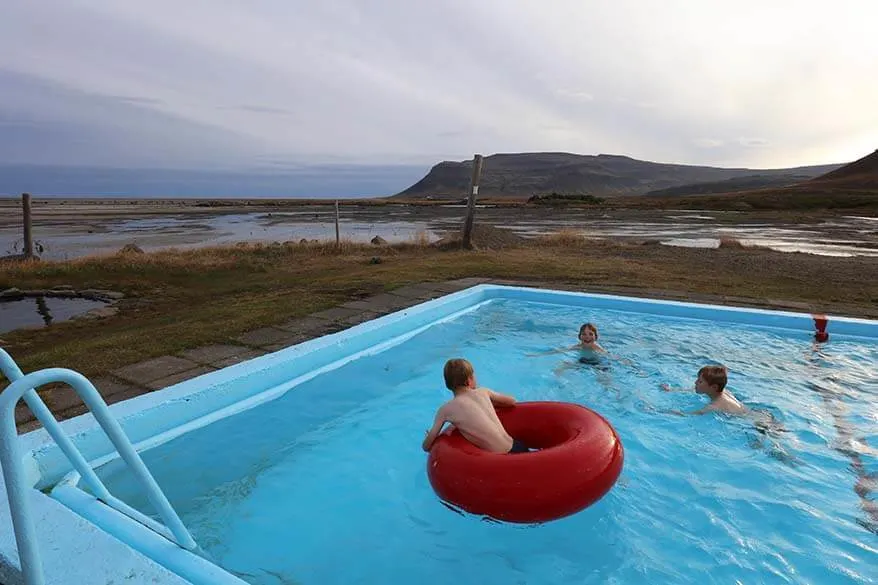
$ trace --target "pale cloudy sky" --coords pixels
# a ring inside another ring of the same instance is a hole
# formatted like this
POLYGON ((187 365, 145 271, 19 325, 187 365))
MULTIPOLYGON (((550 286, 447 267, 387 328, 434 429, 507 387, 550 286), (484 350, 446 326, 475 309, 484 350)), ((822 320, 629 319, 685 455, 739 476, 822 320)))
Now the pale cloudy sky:
POLYGON ((874 0, 590 0, 124 0, 3 0, 0 10, 0 162, 209 168, 324 163, 429 164, 442 159, 466 159, 474 152, 567 151, 586 154, 613 153, 666 162, 766 167, 849 161, 878 149, 878 3, 874 0))

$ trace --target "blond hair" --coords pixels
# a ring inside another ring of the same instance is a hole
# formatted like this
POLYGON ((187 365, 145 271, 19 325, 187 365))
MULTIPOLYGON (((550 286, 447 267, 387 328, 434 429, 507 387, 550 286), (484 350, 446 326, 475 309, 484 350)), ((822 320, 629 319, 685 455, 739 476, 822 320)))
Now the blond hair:
POLYGON ((467 386, 471 377, 474 375, 474 369, 471 363, 465 359, 459 358, 448 360, 444 367, 444 376, 446 387, 450 390, 467 386))

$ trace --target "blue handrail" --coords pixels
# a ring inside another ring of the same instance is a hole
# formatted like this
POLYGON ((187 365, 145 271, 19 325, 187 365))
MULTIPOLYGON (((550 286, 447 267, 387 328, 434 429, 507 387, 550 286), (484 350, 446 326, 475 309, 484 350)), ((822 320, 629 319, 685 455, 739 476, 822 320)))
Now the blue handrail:
MULTIPOLYGON (((110 495, 108 491, 67 435, 63 431, 57 423, 51 412, 34 389, 30 387, 22 397, 34 415, 58 445, 92 492, 100 500, 106 502, 110 495)), ((9 354, 4 350, 0 348, 0 370, 10 382, 14 382, 25 376, 9 354)))
POLYGON ((89 380, 75 371, 59 368, 50 368, 24 375, 9 355, 0 348, 0 369, 12 383, 0 393, 0 461, 5 482, 22 571, 27 585, 45 585, 28 495, 29 488, 22 466, 14 417, 15 406, 22 397, 50 435, 56 442, 97 498, 118 511, 146 525, 187 550, 194 550, 197 545, 112 414, 104 400, 89 380), (164 531, 162 526, 113 497, 57 422, 34 389, 48 383, 67 383, 83 400, 116 449, 144 488, 149 499, 167 526, 170 535, 164 531))

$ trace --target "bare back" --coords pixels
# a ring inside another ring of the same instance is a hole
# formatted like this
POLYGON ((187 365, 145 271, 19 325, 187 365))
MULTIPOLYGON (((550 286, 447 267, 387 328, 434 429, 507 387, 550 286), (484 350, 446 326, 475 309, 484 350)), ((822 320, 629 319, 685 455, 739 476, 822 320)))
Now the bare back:
POLYGON ((705 411, 723 412, 728 414, 739 415, 745 415, 751 411, 739 401, 728 390, 724 391, 705 408, 705 411))
POLYGON ((507 453, 512 447, 513 439, 505 430, 496 413, 489 391, 482 389, 472 389, 458 394, 440 409, 440 415, 448 422, 454 425, 468 441, 479 447, 486 450, 499 453, 507 453))

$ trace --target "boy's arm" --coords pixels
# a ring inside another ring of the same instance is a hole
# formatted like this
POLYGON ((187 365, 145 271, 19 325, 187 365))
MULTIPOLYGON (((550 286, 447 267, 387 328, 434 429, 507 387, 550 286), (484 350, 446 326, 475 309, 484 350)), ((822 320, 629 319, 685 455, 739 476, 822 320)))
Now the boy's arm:
POLYGON ((662 383, 660 386, 661 389, 666 392, 692 392, 693 388, 689 387, 685 388, 677 387, 672 387, 666 383, 662 383))
POLYGON ((484 389, 487 392, 492 402, 495 406, 506 407, 510 407, 516 405, 516 399, 511 396, 495 392, 489 389, 484 389))
POLYGON ((446 420, 446 414, 443 406, 436 414, 432 428, 428 431, 422 445, 422 449, 425 451, 429 451, 437 437, 441 432, 446 420))
POLYGON ((716 410, 711 403, 697 410, 689 412, 685 412, 677 409, 663 411, 669 414, 680 416, 694 416, 706 414, 712 412, 716 410))
POLYGON ((673 414, 677 414, 681 416, 694 416, 703 415, 712 412, 716 410, 712 405, 708 405, 692 412, 673 411, 672 410, 673 414))
POLYGON ((527 357, 535 357, 552 355, 556 354, 565 353, 576 349, 580 345, 571 345, 573 346, 566 347, 540 352, 526 354, 527 357))

